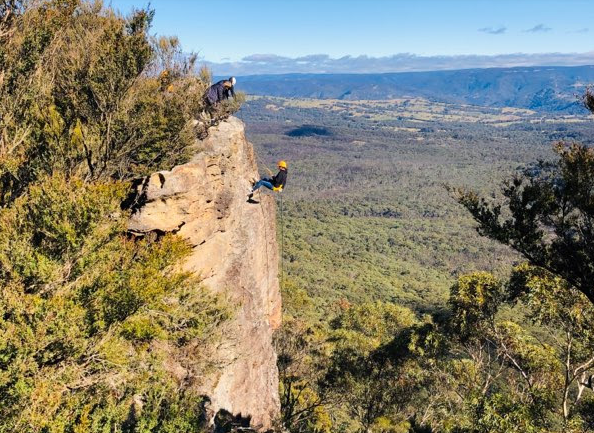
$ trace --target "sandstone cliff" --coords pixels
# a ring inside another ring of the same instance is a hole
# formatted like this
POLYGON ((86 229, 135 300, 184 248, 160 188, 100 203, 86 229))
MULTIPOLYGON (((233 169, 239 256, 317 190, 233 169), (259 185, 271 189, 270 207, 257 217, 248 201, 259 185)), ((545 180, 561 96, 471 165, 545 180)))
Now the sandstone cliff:
POLYGON ((143 190, 145 195, 142 207, 134 214, 130 223, 130 230, 137 233, 164 232, 176 232, 191 243, 193 251, 183 268, 199 274, 210 289, 227 294, 239 308, 230 327, 231 342, 222 349, 221 357, 227 361, 225 366, 212 377, 207 379, 201 391, 211 399, 210 411, 215 413, 223 409, 233 414, 251 418, 253 426, 262 430, 270 428, 279 413, 278 376, 275 353, 272 346, 272 333, 281 323, 281 304, 278 280, 278 256, 276 238, 274 198, 263 194, 261 204, 251 204, 246 202, 250 179, 258 176, 252 145, 246 141, 242 122, 233 117, 211 129, 207 138, 197 143, 196 153, 192 160, 171 170, 153 174, 144 184, 143 190))

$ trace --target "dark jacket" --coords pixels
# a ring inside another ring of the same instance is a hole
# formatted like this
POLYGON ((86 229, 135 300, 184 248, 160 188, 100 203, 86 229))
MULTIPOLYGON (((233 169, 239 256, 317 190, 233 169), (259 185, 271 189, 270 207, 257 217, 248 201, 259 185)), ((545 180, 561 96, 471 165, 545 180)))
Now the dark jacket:
POLYGON ((235 95, 233 86, 228 88, 224 86, 224 82, 228 80, 222 80, 214 84, 209 87, 206 92, 206 98, 209 104, 213 105, 223 100, 227 99, 231 96, 235 98, 235 95))
POLYGON ((271 178, 271 182, 275 188, 284 187, 286 185, 287 173, 287 171, 285 170, 279 170, 279 171, 276 175, 271 178))

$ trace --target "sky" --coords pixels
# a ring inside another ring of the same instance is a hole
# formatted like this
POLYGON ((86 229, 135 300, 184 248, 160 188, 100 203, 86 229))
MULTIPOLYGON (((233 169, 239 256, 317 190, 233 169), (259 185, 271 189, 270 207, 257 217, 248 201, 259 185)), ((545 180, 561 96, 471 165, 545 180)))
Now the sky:
MULTIPOLYGON (((402 70, 450 69, 462 60, 462 67, 485 64, 504 65, 518 63, 518 54, 524 55, 524 64, 594 64, 594 1, 590 0, 210 0, 151 0, 150 5, 156 11, 153 33, 178 36, 186 52, 195 52, 216 71, 265 73, 288 72, 332 72, 336 69, 351 72, 402 70), (361 69, 366 60, 374 65, 361 69), (554 58, 542 57, 547 53, 555 53, 554 58)), ((147 7, 148 0, 105 0, 126 15, 134 7, 147 7)))

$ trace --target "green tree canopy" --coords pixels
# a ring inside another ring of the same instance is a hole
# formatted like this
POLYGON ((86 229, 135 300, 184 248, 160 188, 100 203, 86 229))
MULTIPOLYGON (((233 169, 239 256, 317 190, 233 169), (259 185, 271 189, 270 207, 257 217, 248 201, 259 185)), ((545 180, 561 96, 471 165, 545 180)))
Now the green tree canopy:
POLYGON ((583 145, 558 143, 555 148, 560 159, 555 163, 538 163, 528 168, 505 184, 503 191, 505 202, 493 204, 471 191, 458 191, 458 200, 464 205, 479 224, 478 233, 508 245, 526 257, 531 263, 565 279, 570 285, 578 289, 594 303, 594 198, 594 149, 583 145))

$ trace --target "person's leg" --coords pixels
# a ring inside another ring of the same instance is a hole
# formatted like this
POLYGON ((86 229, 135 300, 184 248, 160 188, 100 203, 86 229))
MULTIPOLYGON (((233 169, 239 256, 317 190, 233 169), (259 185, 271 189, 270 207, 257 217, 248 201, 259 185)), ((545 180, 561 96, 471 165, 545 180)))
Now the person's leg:
POLYGON ((255 183, 252 189, 252 192, 256 191, 258 189, 263 186, 271 190, 273 189, 273 185, 266 179, 261 179, 261 180, 255 183))

